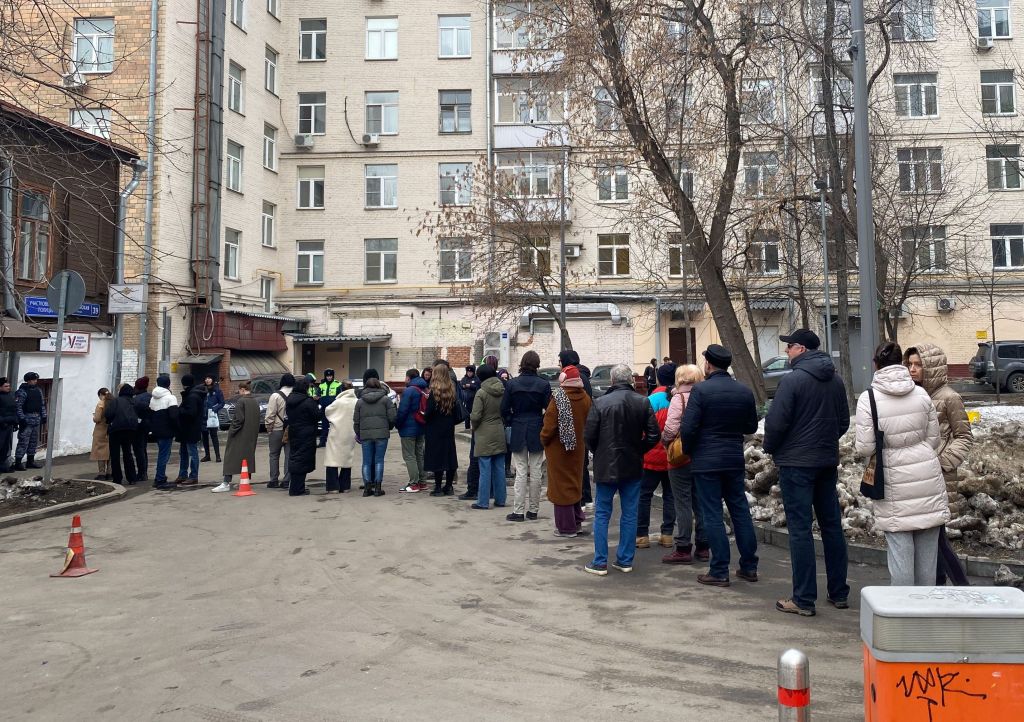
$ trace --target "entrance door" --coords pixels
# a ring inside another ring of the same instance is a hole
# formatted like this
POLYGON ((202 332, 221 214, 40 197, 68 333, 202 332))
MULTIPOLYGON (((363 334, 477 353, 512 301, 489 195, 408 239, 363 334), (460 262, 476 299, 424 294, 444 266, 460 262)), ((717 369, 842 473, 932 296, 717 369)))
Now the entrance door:
POLYGON ((305 375, 310 373, 317 374, 315 365, 316 357, 316 348, 314 344, 302 344, 301 363, 301 373, 305 375))
POLYGON ((686 340, 686 328, 669 328, 669 355, 673 362, 679 364, 691 364, 696 362, 688 354, 688 349, 696 350, 696 329, 692 327, 689 329, 690 333, 690 343, 687 347, 686 340))
POLYGON ((352 379, 361 379, 365 371, 369 368, 375 369, 384 381, 385 348, 381 347, 370 347, 368 355, 366 346, 348 346, 348 376, 352 379))

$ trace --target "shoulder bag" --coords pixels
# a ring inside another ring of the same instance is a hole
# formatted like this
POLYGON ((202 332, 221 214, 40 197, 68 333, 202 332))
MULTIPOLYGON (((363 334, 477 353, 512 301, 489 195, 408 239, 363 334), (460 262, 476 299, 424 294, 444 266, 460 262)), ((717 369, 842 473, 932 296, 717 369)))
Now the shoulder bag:
POLYGON ((868 498, 875 500, 880 500, 884 498, 884 464, 881 460, 884 446, 884 433, 880 430, 876 403, 873 391, 869 386, 867 391, 870 403, 873 429, 875 440, 875 452, 870 459, 865 470, 860 487, 861 494, 868 498))

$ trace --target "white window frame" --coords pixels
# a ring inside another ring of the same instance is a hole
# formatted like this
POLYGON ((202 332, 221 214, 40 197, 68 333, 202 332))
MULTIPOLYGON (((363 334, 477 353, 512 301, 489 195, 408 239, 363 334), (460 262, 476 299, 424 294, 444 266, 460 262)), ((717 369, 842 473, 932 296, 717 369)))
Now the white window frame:
POLYGON ((563 123, 565 118, 565 94, 545 88, 545 79, 528 77, 530 78, 503 78, 495 81, 495 123, 501 125, 543 123, 563 123))
POLYGON ((904 73, 894 74, 894 92, 896 103, 896 116, 901 119, 930 119, 939 117, 938 98, 938 74, 934 72, 925 72, 921 73, 904 73), (934 105, 934 113, 928 113, 929 91, 934 105), (921 114, 914 114, 915 102, 920 110, 921 114), (932 76, 932 80, 924 80, 922 76, 932 76), (904 107, 905 113, 901 113, 901 103, 904 107))
POLYGON ((228 109, 239 114, 244 115, 244 104, 245 68, 233 62, 229 62, 228 85, 228 109))
MULTIPOLYGON (((837 68, 832 77, 833 95, 833 100, 836 108, 853 108, 853 85, 851 80, 837 68)), ((820 108, 824 106, 823 69, 820 64, 809 65, 810 91, 811 95, 810 99, 815 108, 820 108)))
POLYGON ((296 207, 300 210, 321 210, 325 208, 326 193, 325 180, 325 166, 298 166, 297 171, 298 178, 297 185, 296 207), (317 191, 319 185, 321 205, 316 205, 317 191), (304 195, 308 203, 303 205, 304 195))
POLYGON ((438 90, 439 110, 439 134, 464 134, 472 132, 472 90, 438 90), (445 102, 445 93, 458 94, 464 94, 469 99, 469 103, 461 103, 462 97, 458 95, 450 96, 455 102, 445 102), (445 130, 445 123, 446 115, 454 121, 454 130, 445 130), (460 128, 462 119, 466 121, 466 129, 460 128))
POLYGON ((245 19, 246 11, 245 0, 231 0, 231 22, 239 28, 244 30, 246 26, 245 19))
POLYGON ((521 21, 521 17, 529 18, 533 15, 533 11, 536 4, 533 0, 521 0, 517 2, 507 2, 495 3, 493 46, 493 50, 509 50, 542 49, 547 38, 543 37, 543 29, 535 27, 521 21))
POLYGON ((629 172, 626 166, 619 164, 604 163, 599 165, 597 170, 598 202, 603 203, 616 203, 629 201, 629 172))
POLYGON ((276 280, 273 276, 260 276, 260 297, 264 302, 264 313, 272 313, 273 307, 275 295, 274 290, 275 290, 276 280))
POLYGON ((227 189, 234 192, 243 193, 244 179, 244 146, 241 144, 229 139, 227 143, 226 157, 227 161, 226 165, 227 175, 226 185, 227 189), (231 150, 238 150, 234 155, 231 150))
POLYGON ((993 269, 1000 270, 1017 270, 1024 269, 1024 224, 991 224, 990 230, 992 245, 992 261, 993 269), (996 265, 996 248, 997 244, 1001 245, 1005 263, 1001 265, 996 265), (1021 262, 1015 265, 1013 261, 1013 251, 1015 246, 1019 248, 1018 257, 1021 262), (1008 232, 1012 229, 1013 233, 1008 232))
POLYGON ((771 78, 745 78, 742 82, 740 95, 742 122, 746 125, 769 125, 776 122, 777 115, 777 104, 775 88, 775 80, 771 78), (752 108, 748 107, 751 100, 757 104, 752 108))
POLYGON ((981 93, 982 115, 991 117, 1016 115, 1015 88, 1014 70, 1010 69, 1000 69, 1002 70, 981 71, 982 80, 981 85, 981 93), (1009 74, 1009 79, 991 80, 984 80, 987 73, 991 78, 995 73, 1009 74), (1003 102, 1009 97, 1010 110, 1002 110, 1003 102), (986 103, 991 103, 991 110, 986 110, 986 103))
POLYGON ((80 130, 105 139, 110 139, 111 117, 111 110, 107 108, 77 108, 71 110, 69 116, 69 125, 80 130))
POLYGON ((943 149, 940 145, 935 147, 909 147, 897 149, 897 160, 899 172, 899 189, 901 193, 912 194, 941 192, 944 187, 944 172, 943 149))
POLYGON ((754 232, 749 236, 746 257, 746 270, 753 275, 762 276, 772 276, 781 274, 781 242, 777 234, 764 232, 754 232), (768 252, 769 248, 774 248, 774 259, 770 258, 768 252))
POLYGON ((327 18, 301 18, 300 25, 299 62, 325 62, 327 58, 327 32, 328 22, 327 18), (324 23, 323 29, 316 29, 308 30, 303 27, 303 23, 321 21, 324 23), (309 43, 310 56, 303 55, 307 39, 309 43), (317 52, 318 48, 322 51, 323 57, 317 57, 317 52))
POLYGON ((398 238, 373 238, 364 240, 364 284, 371 285, 397 283, 398 249, 398 238), (375 262, 377 278, 371 278, 371 260, 375 262))
POLYGON ((673 162, 675 172, 681 189, 686 196, 692 201, 694 199, 697 186, 697 176, 696 172, 687 159, 681 159, 673 162))
POLYGON ((277 84, 277 67, 280 56, 278 52, 270 46, 266 44, 265 49, 264 67, 265 73, 265 82, 264 84, 265 90, 276 96, 278 95, 277 84))
POLYGON ((598 234, 598 278, 625 278, 630 276, 630 237, 628 233, 611 233, 607 234, 598 234), (625 259, 620 258, 621 250, 625 250, 625 259), (625 264, 625 269, 620 267, 625 264))
POLYGON ((364 208, 369 209, 396 209, 398 205, 398 164, 365 164, 364 169, 364 183, 365 187, 364 200, 364 208), (371 193, 379 196, 379 204, 371 205, 371 193), (391 203, 385 203, 388 199, 391 203))
POLYGON ((390 135, 397 135, 399 131, 399 91, 366 91, 364 95, 364 122, 365 132, 369 134, 390 135), (371 129, 371 108, 377 109, 379 128, 371 129))
POLYGON ((438 168, 439 182, 439 206, 469 206, 472 201, 472 163, 440 163, 438 168))
POLYGON ((324 248, 326 243, 322 240, 298 240, 296 244, 296 286, 324 285, 324 261, 325 255, 324 248), (303 267, 304 260, 306 264, 305 271, 303 267), (304 271, 307 278, 302 278, 304 271), (319 260, 319 270, 317 266, 317 260, 319 260))
POLYGON ((225 279, 237 281, 240 280, 239 270, 240 266, 239 258, 242 235, 241 231, 226 227, 224 238, 224 251, 223 274, 225 279))
POLYGON ((977 7, 978 27, 978 38, 982 37, 1001 40, 1013 38, 1012 14, 1010 7, 1010 0, 983 0, 977 4, 986 7, 977 7), (999 34, 997 29, 1000 22, 1000 15, 1005 15, 1006 33, 999 34), (988 26, 990 33, 982 33, 983 24, 988 26))
POLYGON ((516 193, 511 197, 524 198, 551 198, 559 196, 559 187, 558 170, 560 166, 559 153, 550 151, 527 151, 525 152, 502 152, 496 154, 497 172, 501 174, 511 174, 515 182, 516 193), (543 179, 547 186, 547 193, 538 192, 543 179))
POLYGON ((271 202, 265 200, 262 202, 261 223, 261 245, 266 248, 276 248, 276 227, 277 205, 271 202))
POLYGON ((934 0, 902 0, 898 9, 894 10, 891 28, 891 33, 893 41, 908 42, 934 41, 936 37, 936 21, 934 0))
POLYGON ((923 273, 946 273, 948 265, 946 226, 942 225, 924 225, 922 226, 909 226, 901 228, 902 251, 903 255, 902 259, 906 272, 917 270, 923 273), (908 257, 908 250, 912 253, 913 267, 906 268, 908 257), (926 259, 927 265, 919 262, 926 259), (913 245, 908 248, 908 243, 913 245))
POLYGON ((594 111, 594 127, 599 130, 612 132, 621 130, 624 126, 623 119, 615 102, 607 88, 603 87, 596 87, 593 98, 595 106, 594 111))
POLYGON ((774 181, 779 169, 778 155, 773 151, 744 151, 744 191, 747 196, 753 198, 766 198, 774 188, 774 181), (754 192, 751 192, 751 173, 756 170, 757 176, 754 192), (770 162, 773 157, 774 162, 770 162))
POLYGON ((398 60, 398 41, 399 21, 397 17, 366 17, 366 43, 365 60, 398 60))
POLYGON ((472 43, 471 16, 462 14, 453 15, 438 15, 438 59, 453 59, 470 58, 472 54, 472 43), (449 37, 450 46, 454 49, 454 53, 444 54, 446 36, 449 37), (451 26, 444 26, 445 21, 461 21, 465 20, 465 25, 451 26), (465 53, 459 52, 460 42, 464 38, 465 53))
POLYGON ((450 283, 471 282, 473 278, 472 261, 473 257, 472 246, 469 239, 460 237, 440 238, 439 277, 439 281, 443 283, 450 283), (449 268, 451 272, 446 272, 449 268))
POLYGON ((263 146, 263 167, 269 170, 277 172, 277 160, 276 149, 278 133, 278 129, 268 123, 264 123, 263 146))
POLYGON ((91 17, 89 18, 77 18, 74 23, 74 34, 72 51, 73 71, 84 74, 104 74, 113 72, 115 59, 114 52, 116 25, 114 17, 91 17), (101 30, 97 23, 105 23, 109 21, 111 30, 101 30), (92 58, 92 62, 86 62, 83 58, 92 58))
POLYGON ((1024 185, 1022 178, 1024 167, 1021 155, 1021 149, 1019 144, 994 144, 986 147, 987 186, 989 191, 1020 191, 1024 185), (999 186, 993 186, 992 180, 997 173, 999 178, 999 186), (1002 152, 998 149, 1007 149, 1002 152), (1014 152, 1008 149, 1016 149, 1014 152))
POLYGON ((279 0, 267 0, 266 9, 269 14, 276 19, 279 19, 279 14, 280 10, 279 5, 279 0))
POLYGON ((682 278, 685 270, 685 277, 692 279, 698 279, 697 266, 693 256, 692 243, 684 243, 681 232, 668 232, 667 236, 669 252, 669 278, 682 278), (684 255, 684 245, 688 248, 689 252, 684 255), (673 266, 677 266, 679 271, 673 271, 673 266))
POLYGON ((327 93, 323 90, 298 93, 298 133, 306 135, 326 135, 327 102, 327 93), (319 119, 321 124, 318 130, 318 109, 322 109, 319 119), (306 102, 303 101, 303 96, 307 96, 306 102), (310 98, 317 96, 314 100, 310 98))

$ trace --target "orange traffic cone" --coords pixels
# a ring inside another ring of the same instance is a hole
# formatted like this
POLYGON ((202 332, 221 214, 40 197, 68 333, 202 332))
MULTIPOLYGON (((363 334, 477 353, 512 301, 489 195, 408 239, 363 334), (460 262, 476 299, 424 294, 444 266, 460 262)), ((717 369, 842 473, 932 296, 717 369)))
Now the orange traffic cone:
POLYGON ((233 495, 240 497, 255 495, 250 483, 247 460, 242 460, 239 488, 233 495))
POLYGON ((65 561, 62 570, 58 573, 49 575, 53 577, 81 577, 95 572, 99 569, 93 569, 86 566, 81 520, 79 514, 73 517, 72 527, 69 537, 65 561))

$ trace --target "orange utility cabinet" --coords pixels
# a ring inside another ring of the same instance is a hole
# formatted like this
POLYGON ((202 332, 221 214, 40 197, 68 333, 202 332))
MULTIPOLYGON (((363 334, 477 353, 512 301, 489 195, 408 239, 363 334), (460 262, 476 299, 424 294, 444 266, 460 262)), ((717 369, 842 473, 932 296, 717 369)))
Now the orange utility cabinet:
POLYGON ((865 587, 861 594, 861 633, 863 644, 865 719, 869 722, 1001 722, 1024 721, 1024 591, 1005 587, 865 587))

